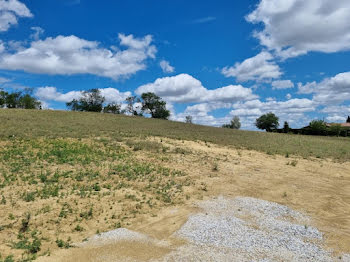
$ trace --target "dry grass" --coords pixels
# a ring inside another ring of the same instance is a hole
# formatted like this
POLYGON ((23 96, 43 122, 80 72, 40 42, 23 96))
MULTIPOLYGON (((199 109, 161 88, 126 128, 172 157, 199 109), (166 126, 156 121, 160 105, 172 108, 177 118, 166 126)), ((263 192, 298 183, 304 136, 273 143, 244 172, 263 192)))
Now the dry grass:
MULTIPOLYGON (((349 172, 350 140, 345 138, 312 137, 229 130, 160 120, 102 114, 49 111, 9 110, 0 110, 0 255, 0 261, 12 254, 17 261, 29 261, 43 255, 46 262, 47 255, 56 250, 69 248, 75 242, 80 242, 93 234, 121 227, 137 229, 161 239, 166 238, 184 222, 189 211, 186 206, 195 200, 220 194, 235 196, 252 196, 285 204, 297 210, 304 211, 313 217, 321 230, 326 233, 329 245, 339 251, 348 251, 350 238, 349 209, 349 172), (175 205, 182 211, 169 219, 169 214, 175 205), (246 149, 268 153, 264 154, 246 149)), ((6 262, 12 261, 10 256, 6 262)))
POLYGON ((350 138, 324 137, 278 134, 259 132, 241 131, 195 125, 190 125, 182 123, 163 120, 149 119, 119 115, 57 111, 6 110, 2 109, 0 112, 0 135, 5 139, 11 136, 32 138, 35 137, 60 137, 67 138, 106 137, 117 141, 126 137, 138 137, 143 138, 149 136, 154 136, 165 137, 182 140, 194 141, 199 140, 232 147, 244 149, 261 151, 269 154, 292 155, 298 155, 303 157, 330 158, 342 161, 348 161, 350 158, 350 138))

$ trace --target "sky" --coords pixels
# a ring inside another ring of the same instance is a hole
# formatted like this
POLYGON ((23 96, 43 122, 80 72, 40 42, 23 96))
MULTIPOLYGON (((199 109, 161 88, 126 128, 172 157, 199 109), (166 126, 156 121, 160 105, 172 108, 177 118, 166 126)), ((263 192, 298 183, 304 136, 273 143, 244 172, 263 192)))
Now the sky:
POLYGON ((40 100, 46 109, 67 110, 65 103, 81 96, 81 91, 98 88, 109 103, 124 103, 126 96, 140 95, 144 92, 154 92, 166 101, 171 113, 170 120, 185 121, 186 115, 191 115, 194 123, 215 126, 220 126, 229 122, 235 116, 241 117, 242 129, 255 130, 255 119, 269 111, 279 116, 281 127, 286 120, 293 129, 307 125, 312 119, 322 119, 328 122, 344 122, 350 113, 350 0, 247 0, 243 1, 221 0, 147 0, 98 0, 0 0, 0 88, 10 91, 31 88, 34 96, 40 100))

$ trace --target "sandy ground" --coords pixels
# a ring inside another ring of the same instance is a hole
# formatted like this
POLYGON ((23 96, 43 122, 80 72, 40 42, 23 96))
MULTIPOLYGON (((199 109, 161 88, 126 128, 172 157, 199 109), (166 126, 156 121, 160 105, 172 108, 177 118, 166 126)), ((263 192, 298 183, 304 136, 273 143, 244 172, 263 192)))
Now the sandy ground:
MULTIPOLYGON (((173 234, 185 224, 191 214, 195 214, 199 211, 195 204, 199 200, 206 200, 220 195, 233 199, 240 196, 253 198, 275 202, 307 215, 311 218, 310 226, 317 228, 323 235, 323 243, 325 250, 332 250, 335 256, 339 256, 344 253, 350 253, 350 163, 336 163, 330 160, 312 159, 303 159, 296 157, 274 156, 247 150, 237 150, 208 144, 200 142, 186 142, 162 139, 162 143, 171 146, 187 148, 192 153, 176 154, 167 160, 161 159, 155 154, 152 161, 161 161, 170 167, 184 170, 196 180, 196 184, 190 199, 181 205, 165 208, 155 215, 144 215, 130 225, 127 229, 144 234, 168 245, 160 245, 154 242, 132 242, 124 240, 115 244, 91 245, 52 252, 51 257, 40 257, 38 261, 147 261, 154 259, 161 259, 185 244, 184 240, 174 238, 173 234)), ((145 153, 139 152, 139 157, 144 159, 145 153)), ((154 138, 159 142, 159 138, 154 138)))

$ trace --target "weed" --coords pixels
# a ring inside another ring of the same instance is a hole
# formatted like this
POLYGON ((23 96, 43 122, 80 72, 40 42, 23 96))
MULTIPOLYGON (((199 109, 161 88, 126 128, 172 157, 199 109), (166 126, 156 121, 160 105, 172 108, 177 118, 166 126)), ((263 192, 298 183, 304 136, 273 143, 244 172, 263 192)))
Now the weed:
POLYGON ((84 231, 84 228, 79 225, 77 225, 74 229, 74 231, 80 232, 84 231))
POLYGON ((71 240, 70 238, 66 241, 65 241, 61 239, 57 239, 56 242, 57 246, 60 248, 68 249, 68 248, 72 247, 71 244, 71 240))

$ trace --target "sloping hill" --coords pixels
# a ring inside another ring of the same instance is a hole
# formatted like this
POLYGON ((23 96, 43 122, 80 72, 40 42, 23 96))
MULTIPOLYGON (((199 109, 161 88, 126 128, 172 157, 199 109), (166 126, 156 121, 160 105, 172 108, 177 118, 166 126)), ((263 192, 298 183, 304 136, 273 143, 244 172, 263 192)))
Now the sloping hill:
MULTIPOLYGON (((350 252, 350 183, 349 140, 344 138, 313 137, 230 130, 168 121, 116 115, 54 111, 0 110, 0 260, 13 261, 30 261, 42 256, 41 261, 67 261, 67 256, 76 261, 85 261, 80 253, 88 254, 90 261, 94 261, 95 247, 88 251, 70 247, 94 235, 122 227, 145 234, 160 241, 173 241, 174 246, 160 248, 149 255, 167 255, 173 247, 180 247, 182 242, 172 239, 173 233, 179 230, 192 212, 196 212, 195 203, 221 195, 231 198, 240 197, 250 197, 279 203, 311 217, 311 222, 306 226, 316 226, 324 236, 325 249, 334 255, 350 252)), ((126 256, 135 254, 135 244, 125 243, 124 250, 126 256)), ((136 250, 140 260, 146 258, 144 250, 150 247, 142 245, 136 250)), ((101 246, 103 252, 116 252, 114 246, 109 249, 101 246)))
POLYGON ((0 135, 5 138, 12 136, 25 137, 69 137, 73 138, 102 137, 106 137, 118 139, 125 137, 134 137, 157 136, 190 141, 197 140, 238 148, 261 151, 269 154, 294 155, 305 157, 330 158, 336 159, 344 161, 350 160, 350 138, 323 137, 292 135, 258 132, 234 130, 189 124, 170 121, 120 115, 43 110, 44 111, 30 110, 0 110, 0 135))

